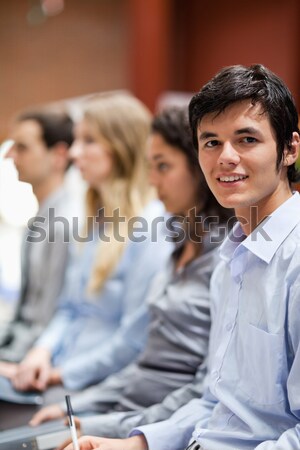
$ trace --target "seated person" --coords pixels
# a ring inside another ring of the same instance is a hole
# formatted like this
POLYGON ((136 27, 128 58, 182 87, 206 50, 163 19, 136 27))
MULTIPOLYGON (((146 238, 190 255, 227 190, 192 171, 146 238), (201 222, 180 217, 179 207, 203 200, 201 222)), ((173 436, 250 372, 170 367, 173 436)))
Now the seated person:
POLYGON ((145 233, 143 242, 134 239, 134 217, 149 223, 163 212, 163 205, 154 198, 147 182, 144 150, 152 116, 143 104, 128 94, 110 93, 97 96, 86 104, 83 119, 75 126, 75 138, 70 154, 90 187, 87 193, 87 235, 74 236, 75 241, 71 249, 71 258, 60 300, 59 307, 52 320, 35 345, 16 368, 11 377, 14 387, 19 390, 37 389, 43 391, 48 385, 61 383, 69 389, 76 389, 93 382, 88 371, 80 369, 96 348, 102 358, 97 361, 97 381, 121 369, 137 357, 146 342, 145 330, 148 319, 144 298, 153 276, 163 265, 174 245, 166 241, 161 228, 157 234, 156 242, 152 242, 149 228, 145 233))
MULTIPOLYGON (((75 412, 90 412, 129 411, 139 414, 141 409, 162 401, 171 392, 193 382, 197 371, 197 390, 201 389, 205 371, 205 359, 207 352, 210 323, 209 302, 208 298, 210 277, 217 261, 215 248, 222 240, 224 233, 222 226, 233 212, 224 209, 218 204, 208 189, 198 163, 187 118, 186 110, 176 109, 163 112, 154 119, 147 152, 150 182, 155 186, 168 211, 172 212, 182 224, 182 229, 177 223, 174 228, 174 235, 177 240, 177 247, 165 271, 155 278, 148 300, 150 315, 149 336, 144 350, 136 362, 97 385, 74 397, 72 401, 75 412)), ((117 435, 123 412, 94 416, 93 423, 94 430, 100 430, 104 433, 107 427, 112 435, 117 435), (111 424, 111 418, 115 419, 113 428, 111 424)), ((37 424, 45 420, 65 416, 64 404, 48 406, 36 414, 31 423, 37 424)), ((91 424, 91 418, 81 418, 81 425, 84 432, 91 424)), ((180 407, 182 394, 177 393, 176 402, 180 407)), ((157 420, 162 417, 161 412, 156 411, 157 420)), ((189 398, 187 387, 184 398, 189 398)))
POLYGON ((209 372, 205 382, 206 388, 202 398, 193 400, 179 410, 168 420, 132 430, 130 438, 124 440, 87 437, 80 439, 80 450, 96 449, 101 450, 181 450, 186 447, 196 423, 193 440, 187 448, 193 450, 299 450, 300 410, 299 380, 300 360, 300 200, 298 192, 292 192, 291 184, 299 178, 295 165, 299 152, 300 142, 297 110, 291 94, 281 79, 260 64, 248 67, 232 66, 224 69, 203 87, 190 103, 190 118, 195 142, 199 149, 199 160, 209 186, 224 207, 234 207, 238 222, 220 249, 221 260, 212 277, 211 287, 212 317, 209 358, 209 372))
MULTIPOLYGON (((39 205, 35 220, 31 220, 25 233, 22 250, 21 287, 14 318, 11 323, 0 325, 0 360, 2 361, 19 362, 25 355, 51 319, 57 306, 57 299, 62 287, 68 255, 68 242, 64 232, 64 228, 57 224, 50 223, 52 217, 60 217, 68 221, 69 233, 72 225, 71 217, 78 215, 79 209, 76 205, 74 200, 64 186, 65 174, 69 164, 68 150, 73 140, 72 130, 73 126, 72 120, 64 113, 44 109, 20 113, 13 124, 11 134, 14 144, 7 155, 13 159, 18 172, 20 181, 30 183, 39 205), (40 234, 41 240, 35 240, 40 234), (38 232, 34 232, 34 224, 38 232)), ((0 375, 11 375, 12 365, 0 362, 0 375)))

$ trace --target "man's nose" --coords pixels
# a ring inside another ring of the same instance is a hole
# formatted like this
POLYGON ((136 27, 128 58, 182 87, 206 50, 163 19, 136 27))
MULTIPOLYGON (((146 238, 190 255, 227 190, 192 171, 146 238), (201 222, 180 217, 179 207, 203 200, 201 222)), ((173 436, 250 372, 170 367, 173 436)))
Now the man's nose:
POLYGON ((240 161, 240 156, 238 152, 232 144, 231 142, 225 142, 222 149, 221 153, 219 157, 219 163, 222 165, 237 165, 240 161))
POLYGON ((10 158, 14 159, 15 153, 14 141, 10 140, 8 140, 4 142, 3 143, 0 147, 0 160, 6 158, 10 158))

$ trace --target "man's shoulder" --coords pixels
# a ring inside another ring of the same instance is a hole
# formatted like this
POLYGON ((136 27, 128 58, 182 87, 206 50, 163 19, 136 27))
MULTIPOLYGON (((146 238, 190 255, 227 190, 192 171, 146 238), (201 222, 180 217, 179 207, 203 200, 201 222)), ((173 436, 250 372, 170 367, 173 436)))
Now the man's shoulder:
POLYGON ((273 267, 277 272, 279 277, 284 276, 286 280, 290 280, 292 282, 300 271, 300 223, 298 223, 288 235, 285 239, 277 249, 273 258, 271 262, 271 268, 273 267))
POLYGON ((284 250, 285 246, 286 247, 290 248, 290 250, 295 249, 293 250, 297 250, 300 245, 300 220, 290 232, 287 236, 282 246, 284 250))

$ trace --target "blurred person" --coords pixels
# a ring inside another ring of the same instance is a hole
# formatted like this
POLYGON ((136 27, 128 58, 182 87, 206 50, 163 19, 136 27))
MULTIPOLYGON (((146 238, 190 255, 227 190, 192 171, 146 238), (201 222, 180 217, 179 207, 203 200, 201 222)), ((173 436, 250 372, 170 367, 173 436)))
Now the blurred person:
POLYGON ((153 276, 163 265, 172 248, 172 244, 166 241, 161 226, 153 241, 150 227, 152 220, 164 213, 163 205, 157 200, 153 200, 154 194, 147 181, 145 158, 145 144, 149 131, 151 116, 146 107, 130 94, 108 93, 94 97, 85 105, 83 118, 75 127, 71 156, 89 187, 87 194, 87 208, 86 235, 79 236, 82 241, 71 246, 72 256, 56 314, 35 345, 21 362, 12 378, 13 385, 20 390, 37 389, 43 391, 50 385, 60 384, 72 390, 93 382, 91 374, 99 380, 121 369, 137 357, 144 345, 148 318, 144 298, 153 276), (135 219, 146 221, 145 240, 134 239, 135 219), (87 361, 94 361, 97 371, 86 371, 87 361))
POLYGON ((46 110, 21 112, 12 125, 11 137, 14 143, 6 157, 12 158, 19 175, 19 180, 31 184, 33 192, 37 199, 39 207, 36 216, 29 221, 25 234, 22 251, 21 284, 20 293, 14 319, 11 323, 0 325, 0 374, 9 375, 15 367, 2 361, 19 362, 41 333, 52 317, 57 304, 57 300, 63 283, 68 254, 68 237, 65 233, 65 229, 51 221, 54 217, 61 217, 67 221, 70 229, 72 216, 77 213, 77 208, 70 194, 64 187, 65 174, 69 164, 68 150, 73 140, 72 131, 73 123, 69 116, 62 112, 53 112, 46 110))
POLYGON ((195 143, 198 147, 200 163, 208 184, 216 197, 224 207, 234 207, 238 222, 220 248, 221 260, 212 277, 211 288, 212 312, 212 329, 210 338, 209 369, 203 398, 193 400, 179 410, 169 420, 131 430, 132 437, 122 441, 88 437, 80 440, 80 449, 117 450, 181 450, 187 445, 189 450, 280 450, 299 450, 300 410, 299 381, 300 355, 299 311, 300 307, 300 194, 292 191, 292 183, 300 179, 295 164, 299 154, 300 142, 297 111, 293 97, 283 81, 263 65, 248 66, 231 66, 223 69, 194 96, 190 104, 190 117, 195 143), (188 445, 193 430, 193 441, 188 445))
MULTIPOLYGON (((188 121, 187 108, 181 109, 176 108, 165 111, 155 117, 152 126, 147 148, 150 183, 157 188, 159 197, 164 203, 167 210, 174 215, 174 237, 176 241, 176 249, 168 262, 164 271, 155 278, 147 299, 150 311, 149 336, 144 350, 138 360, 117 374, 109 377, 104 382, 85 391, 72 398, 73 407, 76 413, 101 413, 97 415, 80 418, 81 432, 116 437, 125 437, 129 426, 158 421, 168 417, 181 406, 194 396, 199 396, 203 388, 203 380, 206 372, 205 361, 207 353, 210 324, 209 285, 212 272, 217 262, 216 248, 224 238, 226 221, 232 215, 232 211, 226 210, 219 205, 209 190, 199 166, 188 121), (183 228, 178 228, 180 219, 183 228), (155 404, 153 408, 145 409, 155 404)), ((47 407, 39 411, 30 423, 35 425, 43 421, 64 416, 66 407, 62 404, 47 407)), ((93 369, 87 364, 85 370, 93 369)))

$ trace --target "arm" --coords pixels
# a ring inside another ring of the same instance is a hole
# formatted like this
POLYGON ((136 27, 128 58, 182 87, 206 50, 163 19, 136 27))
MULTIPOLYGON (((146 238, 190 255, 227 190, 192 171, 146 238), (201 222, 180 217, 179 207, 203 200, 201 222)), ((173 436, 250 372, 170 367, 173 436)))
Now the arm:
MULTIPOLYGON (((34 315, 30 324, 25 323, 22 317, 23 313, 22 304, 19 313, 19 320, 24 328, 26 325, 26 335, 20 333, 20 337, 23 341, 24 352, 29 349, 51 319, 57 306, 59 295, 63 285, 68 256, 68 244, 63 241, 63 236, 56 234, 55 241, 46 244, 45 254, 43 255, 44 261, 40 261, 39 264, 45 265, 40 271, 33 276, 40 278, 37 281, 36 292, 32 292, 33 297, 36 297, 34 315)), ((31 295, 30 290, 27 295, 31 295)))
POLYGON ((51 358, 59 348, 69 326, 72 322, 74 306, 72 300, 72 289, 73 285, 72 280, 79 274, 75 257, 68 266, 68 268, 63 288, 59 300, 59 306, 55 314, 50 323, 36 342, 34 347, 29 351, 21 363, 17 374, 13 381, 14 386, 18 389, 25 390, 36 388, 41 390, 45 389, 49 381, 51 365, 51 358))
MULTIPOLYGON (((142 436, 136 436, 136 437, 123 440, 115 439, 110 439, 100 438, 92 436, 84 436, 78 440, 81 450, 93 450, 91 449, 100 450, 147 450, 147 444, 142 436)), ((71 444, 64 449, 67 450, 73 450, 73 445, 71 444)))
POLYGON ((94 348, 84 354, 67 361, 60 370, 62 380, 65 387, 72 390, 78 390, 95 383, 99 383, 108 376, 120 371, 136 358, 144 346, 146 341, 146 333, 148 322, 148 316, 146 304, 141 304, 136 311, 127 314, 122 319, 119 327, 110 340, 106 341, 101 345, 94 348))
MULTIPOLYGON (((84 390, 76 395, 72 396, 72 404, 75 414, 86 413, 93 413, 102 414, 112 409, 113 406, 118 403, 121 394, 128 381, 127 381, 131 374, 135 369, 135 364, 133 363, 118 373, 111 376, 101 383, 84 390)), ((64 401, 60 403, 47 406, 41 409, 35 414, 31 420, 31 425, 37 425, 43 422, 63 417, 66 415, 66 406, 64 401)), ((97 418, 97 422, 99 417, 106 417, 98 415, 97 418)))
POLYGON ((145 301, 151 283, 154 276, 165 264, 173 248, 172 244, 165 242, 151 242, 148 237, 146 242, 129 243, 120 263, 125 267, 125 274, 122 304, 123 304, 123 311, 118 329, 112 337, 110 341, 99 347, 93 349, 80 359, 74 358, 65 364, 61 373, 63 383, 68 389, 76 390, 100 381, 109 375, 120 370, 136 358, 144 347, 147 337, 145 331, 148 321, 147 308, 145 301))
POLYGON ((169 394, 161 403, 153 405, 145 409, 137 411, 113 412, 109 414, 100 414, 92 416, 82 416, 80 420, 81 424, 82 434, 87 435, 99 435, 111 438, 125 438, 133 428, 143 425, 154 423, 168 419, 181 407, 194 398, 200 398, 203 393, 203 380, 205 376, 206 370, 205 364, 202 364, 198 370, 194 382, 186 385, 169 394))
POLYGON ((148 425, 137 428, 131 431, 130 436, 134 436, 143 434, 147 442, 149 450, 182 450, 187 446, 197 423, 202 424, 206 423, 215 405, 215 400, 211 395, 209 390, 207 390, 202 399, 193 399, 186 405, 181 408, 167 420, 153 424, 148 425))
MULTIPOLYGON (((33 292, 37 299, 36 301, 37 305, 34 312, 36 322, 43 328, 48 324, 56 308, 60 293, 62 289, 67 265, 69 252, 68 253, 69 246, 67 242, 64 242, 64 237, 62 232, 57 231, 52 242, 43 243, 44 248, 40 255, 40 259, 35 261, 34 273, 30 273, 32 277, 39 278, 36 282, 36 292, 33 292), (43 267, 36 267, 38 265, 43 267)), ((30 295, 29 291, 26 295, 30 295)))
POLYGON ((59 348, 62 341, 66 338, 66 334, 68 327, 72 323, 74 316, 78 315, 78 309, 80 306, 85 289, 85 285, 83 279, 87 273, 89 273, 92 262, 91 260, 96 247, 93 242, 79 246, 75 243, 70 244, 69 248, 70 252, 70 256, 68 261, 68 265, 64 282, 58 301, 58 306, 52 319, 34 346, 38 347, 47 348, 53 356, 59 348))
POLYGON ((22 269, 22 286, 19 300, 14 319, 8 329, 7 336, 11 336, 12 340, 9 345, 2 351, 2 355, 5 359, 13 361, 21 361, 25 354, 32 346, 34 342, 39 336, 53 315, 55 309, 57 304, 57 299, 62 287, 68 255, 68 243, 64 242, 64 238, 61 232, 56 232, 53 242, 46 241, 34 243, 27 243, 25 247, 27 254, 27 263, 24 268, 25 261, 23 262, 22 269))
POLYGON ((164 399, 162 403, 153 405, 152 406, 141 411, 136 412, 133 416, 129 413, 124 413, 124 417, 120 420, 119 427, 119 433, 118 437, 125 437, 130 431, 132 429, 139 426, 150 424, 165 420, 171 417, 174 413, 193 399, 199 399, 203 395, 204 385, 204 380, 206 372, 206 367, 205 363, 199 367, 193 383, 190 383, 171 393, 164 399))

